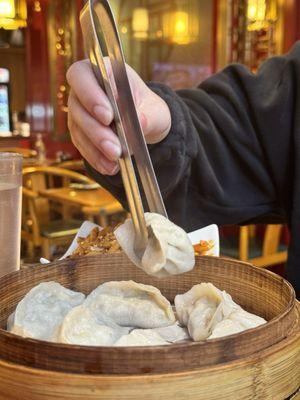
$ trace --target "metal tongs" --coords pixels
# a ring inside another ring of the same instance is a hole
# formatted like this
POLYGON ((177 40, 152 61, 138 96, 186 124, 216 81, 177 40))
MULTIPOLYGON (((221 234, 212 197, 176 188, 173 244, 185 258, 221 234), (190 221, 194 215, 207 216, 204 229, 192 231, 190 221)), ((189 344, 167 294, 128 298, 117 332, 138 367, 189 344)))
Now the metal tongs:
POLYGON ((146 247, 148 239, 148 233, 144 216, 144 207, 131 157, 133 154, 150 212, 157 213, 167 217, 167 215, 144 137, 139 121, 127 74, 122 47, 113 14, 107 0, 88 0, 81 13, 80 19, 85 48, 91 62, 94 73, 99 83, 105 91, 113 107, 114 113, 114 128, 119 138, 122 149, 122 156, 119 162, 122 178, 130 210, 135 231, 135 250, 142 256, 146 247))

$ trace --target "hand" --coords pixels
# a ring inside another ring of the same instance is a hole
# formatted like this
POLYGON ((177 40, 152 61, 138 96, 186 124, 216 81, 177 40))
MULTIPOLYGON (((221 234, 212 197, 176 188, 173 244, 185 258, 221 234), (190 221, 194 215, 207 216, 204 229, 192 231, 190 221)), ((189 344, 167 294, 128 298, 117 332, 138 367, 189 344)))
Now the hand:
MULTIPOLYGON (((68 126, 71 133, 72 141, 82 155, 96 170, 105 175, 113 175, 117 173, 119 169, 117 162, 121 155, 121 147, 117 136, 110 127, 113 120, 113 110, 109 100, 104 92, 100 87, 92 71, 90 62, 87 60, 77 62, 71 66, 67 73, 67 79, 71 89, 68 104, 69 108, 68 121, 68 126)), ((131 67, 127 66, 127 71, 134 98, 138 113, 139 118, 147 143, 150 144, 158 143, 166 137, 169 132, 171 124, 171 118, 170 111, 165 101, 150 90, 138 75, 131 67)))

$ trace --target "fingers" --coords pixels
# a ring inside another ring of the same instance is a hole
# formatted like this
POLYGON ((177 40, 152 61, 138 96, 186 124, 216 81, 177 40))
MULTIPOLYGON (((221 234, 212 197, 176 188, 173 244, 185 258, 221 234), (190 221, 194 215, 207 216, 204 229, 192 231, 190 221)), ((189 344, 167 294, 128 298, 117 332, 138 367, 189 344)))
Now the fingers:
POLYGON ((121 155, 121 147, 117 137, 109 126, 113 119, 113 111, 110 103, 106 95, 99 85, 91 69, 89 61, 81 61, 72 65, 68 71, 67 76, 68 81, 72 89, 69 98, 70 119, 81 132, 109 161, 117 161, 121 155))
POLYGON ((89 60, 85 60, 74 63, 69 69, 67 73, 67 80, 73 91, 86 111, 90 114, 97 120, 108 127, 113 119, 113 109, 106 95, 99 85, 94 75, 89 60))
MULTIPOLYGON (((69 128, 71 132, 73 142, 83 156, 95 169, 104 174, 114 174, 117 170, 117 161, 121 156, 122 151, 118 137, 112 130, 110 126, 113 120, 113 110, 108 98, 97 82, 93 72, 89 61, 85 60, 73 64, 68 71, 67 78, 71 88, 69 99, 69 128)), ((130 83, 138 113, 139 119, 148 144, 158 143, 166 137, 170 130, 171 124, 171 116, 169 108, 165 101, 149 89, 133 69, 127 66, 127 70, 130 83)), ((111 70, 109 64, 107 70, 111 70)))
POLYGON ((73 121, 71 116, 69 116, 69 128, 71 132, 72 140, 74 144, 82 155, 89 163, 92 167, 102 174, 105 175, 115 175, 119 171, 119 167, 117 162, 113 162, 110 160, 97 148, 93 144, 79 126, 73 121))
MULTIPOLYGON (((69 97, 69 110, 70 118, 75 124, 85 135, 93 145, 105 155, 108 159, 112 161, 116 161, 120 158, 121 154, 121 146, 119 141, 116 135, 111 128, 104 125, 99 122, 92 116, 82 106, 72 90, 69 97)), ((70 130, 72 129, 70 126, 70 130)))

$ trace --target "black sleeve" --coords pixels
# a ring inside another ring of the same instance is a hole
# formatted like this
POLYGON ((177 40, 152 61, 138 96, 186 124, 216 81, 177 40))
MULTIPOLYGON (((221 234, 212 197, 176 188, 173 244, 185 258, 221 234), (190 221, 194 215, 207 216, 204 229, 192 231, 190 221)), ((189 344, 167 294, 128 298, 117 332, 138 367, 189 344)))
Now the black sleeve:
MULTIPOLYGON (((170 219, 189 231, 211 223, 224 224, 231 224, 251 222, 282 222, 288 220, 291 203, 293 165, 293 134, 297 122, 294 115, 300 92, 299 78, 300 70, 300 43, 287 56, 275 57, 267 61, 255 76, 243 65, 232 65, 208 79, 195 89, 174 92, 165 85, 153 83, 149 83, 150 87, 167 102, 171 111, 172 125, 170 133, 163 142, 149 147, 151 156, 170 219)), ((87 166, 92 176, 126 205, 126 201, 120 177, 103 177, 87 166)))

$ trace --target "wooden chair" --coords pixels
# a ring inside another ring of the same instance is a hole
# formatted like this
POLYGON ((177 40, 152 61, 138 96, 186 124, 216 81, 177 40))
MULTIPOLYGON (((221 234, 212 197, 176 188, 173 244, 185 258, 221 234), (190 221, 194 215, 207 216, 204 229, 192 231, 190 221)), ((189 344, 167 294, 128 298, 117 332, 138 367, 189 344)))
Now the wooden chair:
POLYGON ((97 224, 104 228, 109 225, 109 218, 113 216, 118 216, 118 222, 124 221, 125 219, 130 217, 128 213, 124 210, 121 204, 117 201, 113 202, 100 209, 96 207, 83 207, 82 210, 85 215, 87 215, 88 220, 97 224))
MULTIPOLYGON (((83 174, 81 175, 86 175, 86 173, 83 160, 81 159, 79 160, 74 160, 64 161, 57 164, 56 167, 65 169, 77 172, 83 174)), ((65 187, 69 186, 70 182, 70 178, 68 177, 64 177, 63 180, 63 184, 65 187)))
MULTIPOLYGON (((117 214, 123 215, 122 221, 124 220, 127 214, 119 202, 115 201, 115 202, 111 203, 100 209, 96 207, 83 207, 82 210, 89 220, 98 224, 103 227, 109 226, 109 218, 117 214)), ((75 171, 79 171, 85 174, 85 170, 84 161, 81 159, 75 160, 65 161, 58 164, 58 167, 69 169, 75 171)), ((68 183, 67 181, 63 182, 67 185, 68 183)))
POLYGON ((23 148, 12 147, 8 147, 6 148, 0 148, 0 152, 12 152, 20 154, 25 158, 32 158, 37 157, 37 153, 35 150, 31 149, 23 148))
POLYGON ((22 238, 27 242, 29 255, 33 255, 34 250, 37 246, 42 248, 42 253, 45 258, 51 258, 51 246, 55 244, 57 245, 68 244, 76 233, 82 222, 81 220, 64 218, 57 220, 52 220, 50 213, 51 211, 49 199, 43 198, 38 191, 47 188, 47 178, 53 176, 70 179, 70 180, 82 183, 92 183, 93 181, 87 177, 76 172, 54 167, 28 167, 23 169, 23 204, 22 227, 22 238))
POLYGON ((74 160, 59 162, 61 163, 57 164, 57 167, 66 169, 79 172, 84 172, 85 170, 84 163, 82 159, 77 159, 79 160, 74 160))
POLYGON ((264 234, 261 238, 255 234, 255 226, 251 225, 247 226, 243 226, 239 228, 239 235, 221 238, 221 254, 229 257, 238 259, 246 262, 250 262, 256 266, 264 268, 279 264, 285 263, 287 260, 287 245, 280 243, 280 242, 283 225, 266 225, 264 234))

